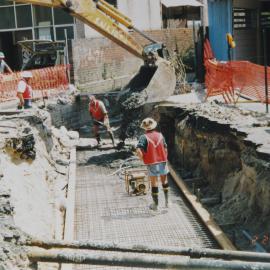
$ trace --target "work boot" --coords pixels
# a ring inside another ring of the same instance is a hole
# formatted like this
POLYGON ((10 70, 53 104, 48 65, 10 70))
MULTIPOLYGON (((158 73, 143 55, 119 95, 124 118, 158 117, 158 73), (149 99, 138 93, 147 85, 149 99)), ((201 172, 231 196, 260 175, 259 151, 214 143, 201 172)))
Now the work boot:
POLYGON ((113 147, 117 146, 115 144, 114 136, 112 131, 109 131, 109 135, 112 141, 112 142, 113 147))
POLYGON ((163 186, 163 190, 165 199, 165 207, 168 208, 169 208, 169 202, 168 197, 169 193, 168 195, 169 191, 169 184, 167 183, 165 184, 161 186, 163 186))
POLYGON ((101 139, 99 135, 96 137, 97 143, 97 147, 100 147, 101 145, 101 139))
POLYGON ((159 192, 158 187, 152 187, 152 192, 151 196, 152 195, 153 202, 152 205, 151 203, 149 207, 150 209, 155 211, 158 210, 158 194, 159 192))

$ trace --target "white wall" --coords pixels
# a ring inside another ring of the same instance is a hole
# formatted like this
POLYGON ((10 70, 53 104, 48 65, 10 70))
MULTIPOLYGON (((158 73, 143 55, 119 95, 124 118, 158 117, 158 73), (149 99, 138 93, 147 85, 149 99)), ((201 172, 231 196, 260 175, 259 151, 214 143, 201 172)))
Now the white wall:
MULTIPOLYGON (((122 13, 131 18, 135 27, 141 30, 150 30, 161 29, 162 22, 161 13, 161 9, 160 0, 118 0, 117 2, 118 8, 122 13)), ((86 38, 96 37, 101 35, 91 28, 85 24, 85 34, 86 38)))
POLYGON ((202 25, 206 27, 207 26, 209 26, 208 11, 208 4, 207 0, 203 0, 200 2, 202 2, 204 6, 203 7, 201 10, 202 25))
POLYGON ((118 9, 132 19, 133 23, 138 29, 143 30, 148 30, 161 29, 162 22, 161 13, 161 5, 159 0, 118 0, 118 9))

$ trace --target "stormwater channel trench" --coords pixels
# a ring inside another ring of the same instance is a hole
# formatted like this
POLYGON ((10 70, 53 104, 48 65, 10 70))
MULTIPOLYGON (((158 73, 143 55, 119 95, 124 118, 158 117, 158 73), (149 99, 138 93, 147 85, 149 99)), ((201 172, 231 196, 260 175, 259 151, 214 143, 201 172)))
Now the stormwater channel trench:
MULTIPOLYGON (((54 156, 56 173, 68 179, 61 182, 61 189, 66 199, 63 205, 59 199, 57 205, 59 209, 58 221, 63 218, 63 232, 58 228, 57 236, 38 232, 31 237, 23 236, 9 236, 7 232, 3 238, 22 246, 31 264, 31 269, 156 269, 270 269, 269 248, 269 241, 263 241, 269 227, 269 204, 270 200, 269 167, 269 155, 251 140, 247 140, 247 136, 244 131, 230 125, 211 118, 206 115, 203 106, 190 107, 169 103, 159 104, 154 116, 159 122, 158 128, 164 135, 168 145, 170 164, 170 207, 166 209, 161 187, 159 196, 160 200, 158 211, 153 211, 148 208, 151 201, 150 189, 147 184, 143 194, 138 196, 130 194, 122 165, 133 167, 134 154, 131 150, 136 143, 136 138, 126 140, 126 145, 121 149, 114 149, 104 133, 102 133, 104 143, 100 148, 96 147, 94 139, 89 138, 91 133, 91 121, 87 112, 88 94, 64 103, 50 103, 47 107, 52 119, 53 129, 47 122, 44 128, 43 120, 48 118, 48 112, 44 113, 47 117, 35 114, 31 116, 22 114, 8 117, 20 121, 25 121, 32 126, 38 126, 40 137, 34 137, 38 140, 45 141, 44 149, 51 150, 53 146, 50 129, 59 144, 68 146, 68 150, 60 161, 58 154, 54 156), (63 128, 57 131, 61 126, 79 131, 80 138, 63 128), (73 142, 69 142, 63 134, 68 134, 73 142), (266 253, 254 253, 259 250, 266 253), (235 250, 251 251, 244 252, 235 250)), ((119 110, 116 105, 115 94, 98 96, 110 105, 110 120, 117 136, 121 134, 119 110)), ((238 112, 233 110, 230 116, 220 104, 211 104, 214 112, 222 118, 227 117, 231 121, 238 112)), ((56 151, 64 152, 58 145, 56 151)), ((132 135, 137 138, 139 132, 132 135)), ((5 119, 5 125, 10 123, 5 119)), ((50 164, 50 158, 46 157, 50 164)))

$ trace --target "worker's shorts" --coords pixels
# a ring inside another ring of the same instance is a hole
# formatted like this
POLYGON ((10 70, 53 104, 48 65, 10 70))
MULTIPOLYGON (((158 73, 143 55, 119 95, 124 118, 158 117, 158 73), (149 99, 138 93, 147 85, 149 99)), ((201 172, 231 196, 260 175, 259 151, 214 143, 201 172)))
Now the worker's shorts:
POLYGON ((147 166, 148 174, 150 176, 154 176, 167 175, 169 171, 168 168, 167 163, 165 162, 161 162, 163 163, 159 163, 150 165, 147 166))

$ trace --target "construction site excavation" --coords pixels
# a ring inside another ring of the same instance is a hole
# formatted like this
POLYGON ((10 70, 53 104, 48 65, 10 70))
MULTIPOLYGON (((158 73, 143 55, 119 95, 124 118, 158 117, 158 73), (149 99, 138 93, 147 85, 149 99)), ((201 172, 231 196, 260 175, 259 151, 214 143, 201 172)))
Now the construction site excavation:
POLYGON ((6 18, 0 28, 0 270, 170 269, 197 270, 270 270, 270 123, 268 86, 270 77, 268 53, 270 0, 243 1, 163 0, 158 1, 112 0, 20 0, 16 1, 0 1, 0 16, 6 18), (233 22, 232 29, 226 29, 229 17, 233 22))

